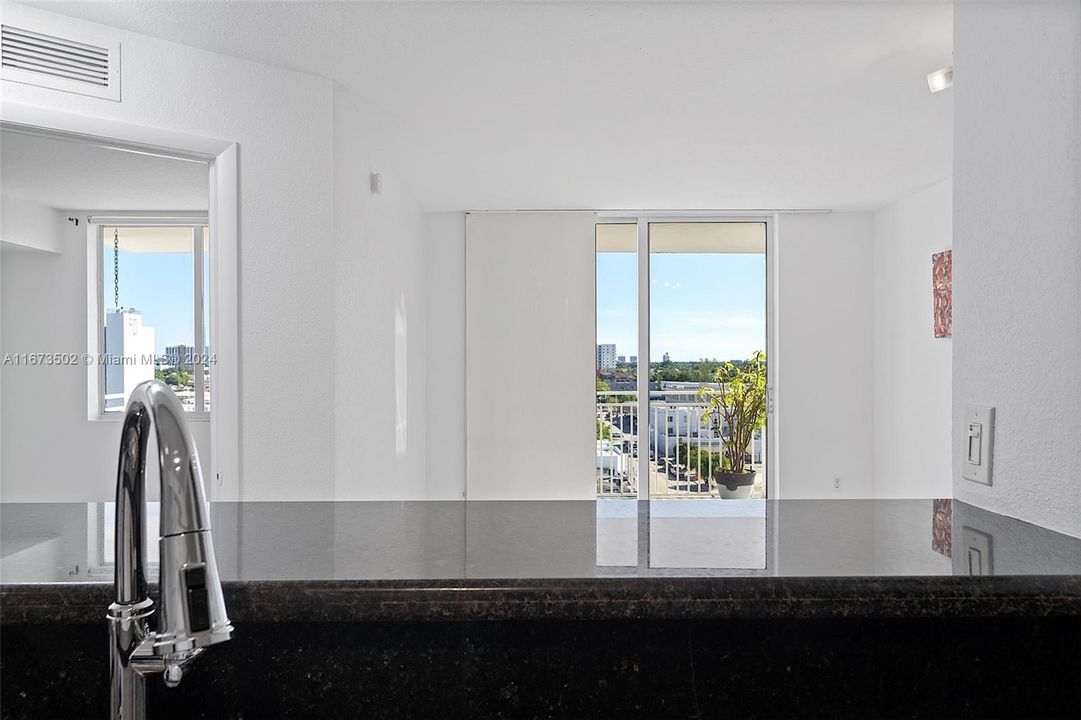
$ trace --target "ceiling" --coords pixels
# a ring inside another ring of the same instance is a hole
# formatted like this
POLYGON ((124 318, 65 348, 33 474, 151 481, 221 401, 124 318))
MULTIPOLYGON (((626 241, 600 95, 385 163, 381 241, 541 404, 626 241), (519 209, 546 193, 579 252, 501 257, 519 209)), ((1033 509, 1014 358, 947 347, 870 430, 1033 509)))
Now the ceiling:
POLYGON ((57 209, 146 211, 167 210, 206 210, 208 206, 209 178, 207 164, 117 150, 81 142, 5 130, 0 133, 0 187, 4 195, 29 200, 57 209))
POLYGON ((333 79, 388 114, 386 136, 378 138, 425 209, 596 208, 743 208, 786 207, 873 208, 950 176, 952 151, 952 91, 929 94, 925 74, 952 62, 952 5, 946 2, 569 3, 157 2, 123 0, 107 3, 47 2, 43 8, 256 61, 310 72, 333 79))

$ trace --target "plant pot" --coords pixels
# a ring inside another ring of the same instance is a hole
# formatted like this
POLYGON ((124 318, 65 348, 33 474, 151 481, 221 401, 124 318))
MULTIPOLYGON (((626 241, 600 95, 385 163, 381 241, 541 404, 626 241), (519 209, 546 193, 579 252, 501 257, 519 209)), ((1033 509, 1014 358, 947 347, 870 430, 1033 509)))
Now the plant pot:
POLYGON ((715 474, 715 479, 719 494, 722 499, 748 499, 757 474, 753 471, 746 471, 742 473, 737 473, 730 471, 722 471, 715 474))

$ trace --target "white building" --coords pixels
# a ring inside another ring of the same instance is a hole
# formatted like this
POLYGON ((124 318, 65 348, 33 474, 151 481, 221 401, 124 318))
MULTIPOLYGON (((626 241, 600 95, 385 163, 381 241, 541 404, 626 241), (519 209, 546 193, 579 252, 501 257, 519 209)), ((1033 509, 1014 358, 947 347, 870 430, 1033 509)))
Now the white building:
POLYGON ((601 370, 614 369, 616 366, 616 344, 598 344, 596 352, 596 369, 601 370))
POLYGON ((105 330, 105 354, 107 358, 105 373, 105 409, 110 410, 123 408, 130 393, 141 382, 154 378, 154 362, 155 332, 153 327, 143 325, 142 313, 132 308, 107 311, 105 330))
MULTIPOLYGON (((692 382, 663 381, 658 393, 651 395, 649 435, 649 448, 659 457, 672 457, 676 455, 677 444, 681 442, 713 452, 721 452, 723 448, 723 437, 727 436, 729 431, 727 424, 720 419, 708 416, 708 405, 698 394, 706 383, 692 382)), ((764 449, 763 430, 755 431, 750 449, 753 463, 764 462, 764 449)))
MULTIPOLYGON (((695 446, 710 452, 719 453, 723 451, 723 437, 728 436, 728 428, 726 423, 707 417, 707 409, 704 405, 698 406, 655 404, 650 406, 649 446, 657 458, 666 457, 673 458, 677 456, 677 445, 681 442, 691 446, 695 446)), ((754 431, 751 444, 748 450, 751 454, 752 462, 758 464, 764 462, 764 429, 754 431)))

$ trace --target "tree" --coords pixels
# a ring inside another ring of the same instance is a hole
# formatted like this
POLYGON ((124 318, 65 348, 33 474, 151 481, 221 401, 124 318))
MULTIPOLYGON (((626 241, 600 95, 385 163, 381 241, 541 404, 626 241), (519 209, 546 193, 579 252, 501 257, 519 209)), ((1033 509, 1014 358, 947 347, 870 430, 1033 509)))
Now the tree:
POLYGON ((715 474, 721 471, 730 469, 727 458, 720 453, 715 453, 697 446, 690 445, 680 438, 677 443, 677 455, 682 463, 690 470, 697 470, 699 478, 707 478, 711 473, 715 474))
POLYGON ((709 408, 704 419, 727 424, 730 433, 724 440, 723 456, 732 473, 741 474, 745 472, 745 452, 752 440, 754 432, 764 425, 766 412, 766 357, 764 352, 758 350, 750 359, 742 363, 727 362, 715 371, 713 380, 719 388, 703 387, 698 396, 709 401, 709 408))
POLYGON ((596 421, 596 440, 612 440, 612 430, 610 424, 598 418, 596 421))

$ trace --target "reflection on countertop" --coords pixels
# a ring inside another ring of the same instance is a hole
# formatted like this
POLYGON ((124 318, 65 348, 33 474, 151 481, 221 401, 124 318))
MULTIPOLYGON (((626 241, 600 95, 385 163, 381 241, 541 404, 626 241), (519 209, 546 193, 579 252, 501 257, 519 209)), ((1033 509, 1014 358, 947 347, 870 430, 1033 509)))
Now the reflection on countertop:
MULTIPOLYGON (((260 502, 211 504, 211 514, 220 573, 225 581, 294 580, 439 580, 541 578, 765 576, 778 577, 998 575, 1081 575, 1081 540, 952 500, 655 500, 427 502, 260 502)), ((112 503, 0 504, 0 583, 112 582, 112 503)))

